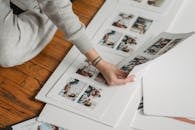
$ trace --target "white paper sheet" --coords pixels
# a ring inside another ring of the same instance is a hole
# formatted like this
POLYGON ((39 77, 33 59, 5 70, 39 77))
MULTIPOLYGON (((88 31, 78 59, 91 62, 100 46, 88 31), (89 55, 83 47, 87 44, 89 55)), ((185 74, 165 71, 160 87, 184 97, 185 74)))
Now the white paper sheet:
POLYGON ((195 104, 194 99, 195 87, 194 78, 195 70, 194 68, 195 64, 194 55, 195 55, 194 51, 195 45, 194 47, 195 36, 193 36, 184 41, 180 44, 167 53, 155 60, 150 64, 150 67, 143 77, 144 103, 144 113, 151 115, 167 116, 186 117, 195 117, 195 104))
POLYGON ((144 107, 140 106, 136 113, 132 123, 131 122, 131 127, 142 130, 194 130, 195 128, 195 120, 191 119, 178 118, 177 120, 173 118, 163 117, 153 116, 145 115, 143 112, 143 108, 144 107))
MULTIPOLYGON (((140 98, 141 95, 140 94, 141 88, 139 87, 135 93, 135 94, 132 100, 128 105, 127 109, 124 114, 124 116, 120 122, 119 122, 118 126, 114 128, 103 124, 83 117, 58 108, 47 104, 41 113, 38 120, 50 123, 54 123, 59 126, 68 128, 71 130, 84 129, 89 130, 93 129, 94 130, 134 130, 130 128, 130 123, 137 108, 140 98)), ((117 102, 121 102, 121 101, 126 98, 122 96, 115 101, 117 102)), ((139 81, 138 81, 136 82, 141 82, 139 81)), ((113 117, 111 116, 110 116, 111 118, 113 117)))

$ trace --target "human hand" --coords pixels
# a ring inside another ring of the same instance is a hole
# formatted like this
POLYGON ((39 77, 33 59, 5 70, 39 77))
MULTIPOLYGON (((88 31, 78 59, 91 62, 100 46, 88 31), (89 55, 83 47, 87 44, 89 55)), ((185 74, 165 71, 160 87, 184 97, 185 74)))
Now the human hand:
POLYGON ((134 75, 128 76, 128 75, 125 71, 121 70, 113 65, 103 60, 102 60, 97 64, 96 68, 97 66, 97 68, 101 73, 105 79, 108 85, 120 85, 125 84, 129 82, 133 82, 134 80, 134 75))
POLYGON ((134 76, 132 75, 133 76, 128 76, 128 74, 122 70, 119 69, 113 65, 102 59, 94 48, 93 48, 89 50, 85 55, 90 62, 92 62, 92 63, 101 73, 105 79, 108 85, 120 85, 125 84, 129 82, 133 82, 134 80, 134 76))

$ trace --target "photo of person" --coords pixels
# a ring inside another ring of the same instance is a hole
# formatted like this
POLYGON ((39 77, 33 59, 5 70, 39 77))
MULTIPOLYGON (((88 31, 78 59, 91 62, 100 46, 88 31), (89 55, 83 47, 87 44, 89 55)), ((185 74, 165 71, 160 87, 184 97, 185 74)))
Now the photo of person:
POLYGON ((140 3, 144 0, 132 0, 139 3, 140 3))
POLYGON ((122 36, 122 34, 113 30, 111 30, 107 31, 107 32, 103 37, 101 41, 99 43, 102 45, 106 46, 110 48, 114 48, 115 46, 122 36))
POLYGON ((118 44, 117 50, 118 50, 129 53, 133 52, 137 44, 136 38, 134 37, 130 37, 132 36, 125 35, 119 45, 118 44))
POLYGON ((84 63, 81 64, 79 68, 76 72, 76 73, 86 77, 91 78, 98 73, 98 71, 94 66, 90 64, 88 60, 85 60, 84 63))
POLYGON ((161 7, 165 0, 148 0, 147 3, 148 5, 157 7, 161 7))
POLYGON ((138 56, 136 57, 132 60, 127 63, 127 64, 122 66, 121 69, 122 70, 126 72, 126 73, 130 73, 135 66, 138 65, 145 63, 150 60, 142 56, 138 56))
POLYGON ((178 46, 178 42, 179 43, 184 39, 176 39, 172 41, 171 41, 167 47, 162 51, 161 51, 159 55, 161 55, 167 52, 171 49, 175 47, 177 44, 178 46))
POLYGON ((142 17, 138 17, 134 24, 133 25, 130 30, 137 33, 141 34, 145 34, 147 30, 148 30, 151 25, 153 21, 154 20, 147 19, 142 17))
POLYGON ((83 94, 77 102, 78 103, 90 108, 94 109, 97 105, 98 103, 98 99, 101 98, 102 95, 101 94, 102 90, 100 89, 98 89, 94 87, 89 85, 85 92, 83 94))
POLYGON ((59 95, 61 95, 63 97, 72 101, 76 101, 75 100, 83 90, 87 84, 77 79, 70 79, 69 81, 60 92, 59 95))
POLYGON ((143 52, 148 54, 151 55, 155 55, 163 48, 171 41, 171 39, 167 39, 161 38, 159 40, 152 45, 146 50, 143 52))
POLYGON ((98 73, 98 74, 95 79, 95 81, 105 84, 106 84, 106 81, 101 73, 98 73))
POLYGON ((41 123, 37 128, 37 130, 66 130, 62 128, 60 128, 59 127, 46 123, 41 123))
POLYGON ((115 21, 114 19, 114 22, 112 24, 113 26, 121 28, 128 28, 129 25, 131 20, 133 19, 134 15, 130 14, 120 13, 117 17, 115 21))

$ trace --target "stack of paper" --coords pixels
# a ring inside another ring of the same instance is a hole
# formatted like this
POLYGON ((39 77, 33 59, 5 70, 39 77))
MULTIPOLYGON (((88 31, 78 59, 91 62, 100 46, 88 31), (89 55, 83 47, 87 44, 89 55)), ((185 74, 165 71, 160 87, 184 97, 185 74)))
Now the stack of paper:
MULTIPOLYGON (((147 121, 156 122, 159 120, 164 120, 164 124, 170 121, 176 121, 175 119, 162 117, 156 119, 156 117, 146 116, 143 113, 143 108, 140 102, 143 96, 147 96, 145 92, 145 80, 143 75, 147 75, 151 67, 147 68, 152 63, 161 59, 165 55, 167 55, 171 52, 170 49, 175 50, 177 45, 193 34, 193 33, 172 34, 170 33, 160 33, 166 30, 174 19, 184 0, 107 0, 91 22, 87 28, 87 31, 96 44, 95 46, 103 58, 130 74, 136 74, 136 81, 122 86, 110 87, 107 86, 104 79, 97 69, 90 65, 84 56, 74 46, 70 51, 43 87, 36 97, 36 99, 43 101, 47 104, 37 119, 33 119, 26 122, 23 125, 15 126, 14 129, 21 127, 34 130, 40 128, 43 121, 54 125, 47 125, 47 130, 57 126, 70 130, 84 129, 89 130, 91 129, 96 130, 117 130, 150 129, 144 121, 147 119, 147 121), (28 122, 33 125, 28 126, 28 122)), ((185 119, 177 118, 177 120, 187 120, 185 119)), ((165 127, 168 128, 178 128, 176 127, 165 127)), ((181 128, 191 128, 185 126, 181 128)), ((144 104, 146 102, 144 97, 144 104)), ((181 122, 180 125, 184 126, 181 122)))

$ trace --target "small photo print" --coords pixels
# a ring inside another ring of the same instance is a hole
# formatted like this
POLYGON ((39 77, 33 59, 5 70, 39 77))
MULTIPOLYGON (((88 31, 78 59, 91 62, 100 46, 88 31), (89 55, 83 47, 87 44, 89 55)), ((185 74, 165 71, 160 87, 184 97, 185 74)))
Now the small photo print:
POLYGON ((122 36, 122 34, 113 30, 111 30, 107 31, 107 32, 103 37, 101 41, 99 43, 102 45, 106 46, 110 48, 114 48, 115 47, 117 43, 120 39, 122 36))
POLYGON ((137 44, 137 38, 136 37, 132 37, 127 35, 125 35, 120 43, 117 48, 117 50, 124 51, 122 52, 130 53, 134 51, 137 44))
POLYGON ((176 39, 171 42, 170 43, 166 48, 164 48, 166 49, 159 53, 161 54, 158 55, 161 55, 167 52, 171 49, 175 47, 178 43, 179 43, 184 39, 176 39))
POLYGON ((150 60, 142 56, 138 56, 136 57, 132 60, 130 61, 125 65, 121 67, 121 70, 125 71, 126 73, 130 73, 135 66, 138 65, 145 63, 150 60))
POLYGON ((147 0, 147 4, 151 6, 157 7, 161 7, 165 1, 166 0, 147 0))
POLYGON ((171 41, 171 39, 167 39, 161 38, 159 40, 152 45, 146 50, 143 52, 148 54, 151 55, 155 55, 163 48, 171 41))
POLYGON ((97 78, 96 76, 95 81, 100 82, 98 83, 106 84, 106 80, 105 79, 101 73, 98 73, 97 78))
POLYGON ((81 64, 79 68, 76 72, 76 73, 81 75, 85 77, 91 78, 98 73, 98 70, 94 67, 92 67, 94 66, 90 64, 88 60, 85 60, 84 63, 81 64))
POLYGON ((100 89, 98 89, 94 87, 89 85, 85 92, 83 94, 77 102, 78 103, 87 107, 93 109, 97 106, 100 99, 102 95, 102 90, 100 89))
MULTIPOLYGON (((59 128, 59 127, 50 124, 47 124, 47 123, 41 123, 40 125, 38 125, 37 130, 65 130, 65 129, 62 128, 59 128)), ((67 129, 66 130, 67 130, 67 129)))
POLYGON ((148 30, 151 25, 153 21, 154 20, 147 19, 142 17, 138 17, 134 24, 133 25, 130 30, 137 33, 141 34, 145 34, 147 30, 148 30))
POLYGON ((76 99, 83 90, 84 90, 87 85, 87 84, 77 79, 70 79, 61 91, 60 91, 59 95, 63 97, 72 101, 75 101, 76 99))
POLYGON ((129 24, 130 26, 130 21, 133 19, 134 15, 130 14, 120 13, 117 17, 115 21, 114 19, 114 22, 112 24, 113 26, 121 28, 128 28, 129 24))

